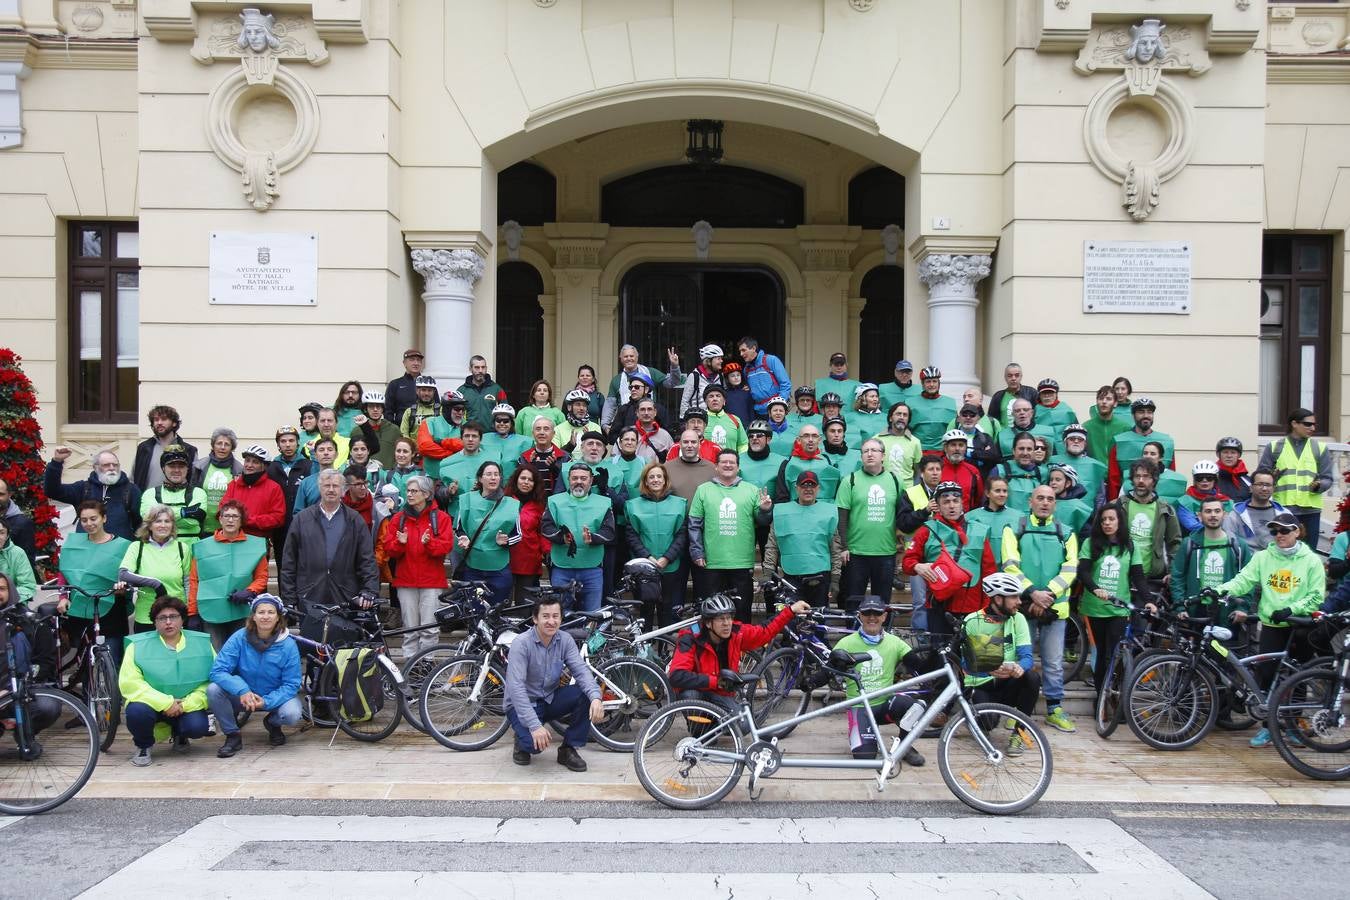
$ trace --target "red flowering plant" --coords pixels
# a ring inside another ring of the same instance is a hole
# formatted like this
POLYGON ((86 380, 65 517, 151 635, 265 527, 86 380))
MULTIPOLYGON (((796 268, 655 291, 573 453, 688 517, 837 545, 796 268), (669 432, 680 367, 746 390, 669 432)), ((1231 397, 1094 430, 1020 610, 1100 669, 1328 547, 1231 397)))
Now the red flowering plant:
POLYGON ((40 555, 51 555, 53 567, 57 558, 60 535, 56 525, 57 511, 48 501, 43 488, 44 463, 39 453, 43 445, 40 426, 34 416, 38 407, 37 398, 31 382, 20 366, 21 358, 11 350, 0 347, 0 476, 10 488, 13 501, 35 520, 35 551, 40 555))

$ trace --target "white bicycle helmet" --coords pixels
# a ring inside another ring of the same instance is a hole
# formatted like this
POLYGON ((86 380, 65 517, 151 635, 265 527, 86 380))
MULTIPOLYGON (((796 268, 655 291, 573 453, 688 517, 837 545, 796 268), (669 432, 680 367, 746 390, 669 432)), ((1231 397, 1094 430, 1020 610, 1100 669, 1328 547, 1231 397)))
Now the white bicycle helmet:
POLYGON ((1020 596, 1023 589, 1020 579, 1006 572, 995 572, 982 579, 981 586, 984 593, 989 596, 1020 596))
POLYGON ((433 389, 437 387, 436 379, 430 375, 418 375, 414 383, 415 388, 429 387, 433 389))
POLYGON ((1208 475, 1217 477, 1219 473, 1219 469, 1217 463, 1211 460, 1202 460, 1195 463, 1192 468, 1192 476, 1208 475))
POLYGON ((257 444, 253 444, 248 446, 241 451, 241 456, 253 456, 265 463, 270 461, 271 457, 267 450, 257 444))
POLYGON ((969 443, 969 437, 962 429, 953 429, 948 431, 943 435, 942 442, 944 444, 950 441, 961 441, 969 443))
POLYGON ((362 396, 362 404, 375 404, 382 405, 386 402, 383 392, 372 390, 366 390, 362 396))
POLYGON ((920 373, 921 380, 924 380, 932 378, 941 378, 942 376, 940 369, 935 366, 930 365, 923 368, 920 373))
POLYGON ((576 401, 581 401, 589 403, 589 395, 586 391, 576 388, 566 394, 564 400, 565 404, 570 404, 576 401))
POLYGON ((776 395, 768 399, 765 407, 766 409, 775 405, 780 405, 785 409, 791 408, 789 402, 781 396, 776 395))
POLYGON ((860 398, 869 391, 879 391, 878 387, 875 383, 867 382, 861 382, 855 387, 854 392, 855 400, 860 398))
POLYGON ((509 403, 498 403, 491 409, 491 415, 494 419, 501 415, 509 416, 513 421, 516 416, 516 410, 509 403))
POLYGON ((705 360, 725 356, 723 349, 718 345, 710 343, 700 348, 699 353, 700 360, 705 360))

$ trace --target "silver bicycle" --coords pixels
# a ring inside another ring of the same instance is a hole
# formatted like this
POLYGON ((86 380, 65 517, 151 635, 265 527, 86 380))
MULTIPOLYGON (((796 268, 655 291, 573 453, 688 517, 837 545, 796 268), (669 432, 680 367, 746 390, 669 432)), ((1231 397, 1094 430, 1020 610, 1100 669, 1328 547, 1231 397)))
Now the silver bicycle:
MULTIPOLYGON (((972 703, 960 655, 965 629, 958 623, 951 641, 933 652, 935 670, 762 727, 755 719, 750 696, 760 673, 744 674, 722 670, 720 683, 737 686, 736 712, 704 700, 682 700, 664 708, 649 719, 634 746, 634 766, 639 781, 653 798, 674 809, 703 809, 715 803, 732 791, 744 770, 749 768, 749 796, 757 800, 761 781, 786 768, 858 769, 875 772, 879 792, 899 772, 903 755, 942 711, 949 714, 938 740, 938 766, 948 788, 965 804, 987 814, 1015 814, 1035 804, 1050 784, 1053 767, 1051 749, 1039 727, 1025 713, 998 703, 972 703), (900 724, 908 733, 892 740, 889 750, 871 759, 790 756, 778 745, 781 736, 803 722, 859 706, 877 735, 881 735, 871 706, 896 694, 924 690, 937 693, 929 706, 917 701, 900 724)), ((834 650, 827 661, 832 674, 862 686, 854 667, 871 659, 870 655, 834 650)))

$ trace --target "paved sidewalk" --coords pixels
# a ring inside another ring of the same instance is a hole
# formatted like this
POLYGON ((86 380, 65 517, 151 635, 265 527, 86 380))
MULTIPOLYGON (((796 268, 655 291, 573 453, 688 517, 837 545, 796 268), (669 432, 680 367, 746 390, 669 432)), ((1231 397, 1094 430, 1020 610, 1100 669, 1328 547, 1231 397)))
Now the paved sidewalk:
MULTIPOLYGON (((541 754, 528 769, 511 763, 509 734, 487 751, 463 754, 448 750, 405 725, 383 743, 363 744, 327 729, 291 730, 285 747, 270 748, 260 722, 252 722, 244 728, 245 748, 231 760, 216 759, 220 736, 195 741, 187 755, 173 753, 166 743, 156 747, 152 766, 138 769, 128 762, 133 749, 123 730, 112 750, 104 755, 81 797, 238 799, 259 798, 405 800, 566 800, 645 801, 650 799, 635 777, 630 755, 613 753, 591 744, 583 753, 591 769, 576 775, 555 764, 553 750, 541 754)), ((1087 718, 1079 718, 1077 734, 1047 731, 1054 750, 1054 776, 1045 801, 1150 803, 1350 806, 1350 784, 1307 780, 1289 767, 1272 747, 1255 751, 1246 745, 1254 730, 1235 734, 1217 730, 1192 751, 1158 752, 1137 741, 1124 724, 1109 741, 1098 738, 1087 718)), ((907 767, 878 795, 874 779, 843 770, 788 770, 765 781, 762 801, 921 801, 953 799, 937 771, 935 739, 917 743, 929 764, 917 769, 907 767)), ((789 752, 815 756, 846 752, 842 716, 807 722, 782 743, 789 752)), ((744 779, 728 800, 746 800, 744 779)))

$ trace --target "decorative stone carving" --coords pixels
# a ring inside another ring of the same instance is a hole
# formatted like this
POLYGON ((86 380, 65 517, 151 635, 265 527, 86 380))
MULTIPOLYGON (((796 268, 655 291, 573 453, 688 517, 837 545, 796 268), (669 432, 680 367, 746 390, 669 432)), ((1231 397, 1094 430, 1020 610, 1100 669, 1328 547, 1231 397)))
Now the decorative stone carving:
POLYGON ((476 247, 416 247, 411 250, 411 262, 414 269, 426 281, 422 297, 425 304, 425 333, 426 373, 437 379, 440 388, 447 388, 458 383, 468 373, 463 369, 470 355, 473 291, 485 270, 486 258, 476 247))
POLYGON ((984 254, 967 255, 949 254, 930 254, 918 262, 917 273, 920 279, 930 290, 930 295, 968 294, 973 300, 975 285, 991 273, 992 256, 984 254))
POLYGON ((931 253, 920 257, 916 272, 929 291, 929 361, 944 371, 943 385, 954 393, 979 384, 975 371, 975 345, 977 298, 976 285, 991 273, 992 257, 988 254, 931 253))
POLYGON ((534 0, 536 6, 543 8, 550 8, 556 5, 557 0, 534 0))
POLYGON ((1145 19, 1139 25, 1094 27, 1086 44, 1079 53, 1073 68, 1081 74, 1088 75, 1098 71, 1123 71, 1132 95, 1152 94, 1164 71, 1184 72, 1197 77, 1212 67, 1208 52, 1201 44, 1200 35, 1189 27, 1171 29, 1158 19, 1145 19))
POLYGON ((692 226, 691 231, 694 243, 696 257, 701 260, 709 259, 710 248, 713 238, 714 230, 710 223, 705 220, 700 220, 692 226))
POLYGON ((196 37, 191 52, 192 57, 205 65, 220 59, 239 59, 245 67, 254 70, 259 83, 270 83, 269 73, 274 71, 280 60, 300 60, 315 65, 324 65, 329 58, 326 42, 318 36, 311 24, 299 16, 285 16, 279 19, 256 8, 246 8, 236 17, 222 17, 213 22, 208 30, 196 37))
POLYGON ((849 0, 850 6, 856 11, 862 13, 870 11, 875 6, 875 0, 849 0))
POLYGON ((564 239, 549 241, 555 252, 555 268, 599 268, 603 242, 583 239, 564 239))
POLYGON ((1070 0, 1055 0, 1056 7, 1061 10, 1064 10, 1068 8, 1070 4, 1070 0))
POLYGON ((902 238, 902 233, 898 224, 891 224, 882 229, 881 236, 885 265, 898 265, 898 252, 902 238))
POLYGON ((1250 8, 1251 0, 1235 0, 1235 7, 1240 11, 1246 12, 1250 8))
POLYGON ((519 252, 523 236, 523 227, 514 220, 509 220, 501 225, 501 231, 507 250, 508 259, 514 261, 519 259, 519 252))
POLYGON ((414 270, 426 280, 428 290, 465 286, 470 290, 480 280, 485 269, 485 259, 472 249, 419 248, 411 250, 411 259, 414 270))
POLYGON ((811 242, 803 241, 802 248, 805 258, 805 269, 811 271, 822 271, 837 272, 849 270, 849 260, 854 245, 834 242, 811 242))
POLYGON ((98 30, 104 24, 104 14, 99 7, 91 4, 86 4, 75 8, 71 15, 71 22, 80 33, 87 33, 98 30))

